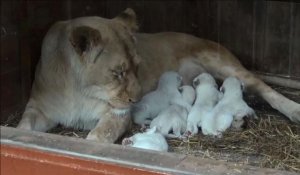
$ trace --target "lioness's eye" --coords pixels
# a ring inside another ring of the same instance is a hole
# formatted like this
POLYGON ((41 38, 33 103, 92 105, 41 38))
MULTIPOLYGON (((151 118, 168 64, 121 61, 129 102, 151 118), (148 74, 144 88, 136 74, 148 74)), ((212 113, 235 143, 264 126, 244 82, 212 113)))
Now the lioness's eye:
POLYGON ((104 50, 104 48, 102 48, 97 54, 93 62, 96 63, 96 62, 103 52, 104 50))
POLYGON ((121 80, 125 78, 123 77, 126 77, 126 70, 127 72, 126 68, 126 64, 125 63, 121 63, 123 64, 116 66, 114 70, 111 70, 114 77, 121 80))

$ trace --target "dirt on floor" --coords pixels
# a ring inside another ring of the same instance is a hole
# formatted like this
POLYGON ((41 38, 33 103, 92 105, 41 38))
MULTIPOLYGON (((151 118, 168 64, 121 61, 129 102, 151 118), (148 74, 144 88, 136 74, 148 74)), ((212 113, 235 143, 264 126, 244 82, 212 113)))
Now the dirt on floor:
MULTIPOLYGON (((224 133, 223 137, 219 139, 205 136, 200 133, 186 141, 184 141, 177 139, 168 139, 170 150, 168 151, 178 153, 191 155, 218 160, 250 165, 291 171, 300 172, 300 124, 292 123, 281 114, 272 108, 260 98, 250 95, 245 97, 245 99, 252 108, 254 108, 259 118, 257 119, 247 119, 245 128, 241 131, 237 131, 229 130, 224 133)), ((85 138, 88 133, 88 131, 65 128, 63 126, 59 126, 47 132, 65 136, 85 138)), ((284 95, 300 104, 300 90, 293 89, 275 86, 272 87, 284 95)), ((17 112, 10 116, 7 121, 0 124, 6 126, 16 126, 20 118, 20 112, 17 112)), ((132 130, 125 134, 125 136, 129 136, 140 131, 138 126, 133 126, 132 130)))

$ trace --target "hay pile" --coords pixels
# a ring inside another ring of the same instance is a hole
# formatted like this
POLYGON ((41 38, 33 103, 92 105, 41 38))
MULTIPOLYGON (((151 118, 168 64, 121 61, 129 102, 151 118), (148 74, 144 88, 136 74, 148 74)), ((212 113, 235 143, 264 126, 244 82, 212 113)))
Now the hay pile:
MULTIPOLYGON (((191 138, 187 141, 172 139, 168 140, 170 148, 170 152, 174 152, 218 160, 269 168, 299 172, 300 172, 300 124, 296 124, 291 122, 274 110, 267 104, 260 99, 253 96, 249 96, 245 99, 255 110, 260 119, 248 119, 246 128, 242 131, 235 131, 229 130, 224 133, 223 138, 218 139, 207 136, 203 136, 201 133, 191 138)), ((71 129, 58 126, 48 132, 66 136, 81 138, 85 138, 89 131, 71 129)), ((289 98, 294 100, 300 103, 300 91, 279 87, 272 87, 289 98)), ((0 125, 15 127, 20 119, 20 111, 15 114, 11 115, 7 121, 0 125)), ((135 126, 124 136, 130 136, 139 131, 139 126, 135 126)))
POLYGON ((204 157, 207 158, 239 163, 262 167, 274 168, 282 170, 286 170, 300 172, 300 126, 289 122, 289 121, 271 116, 264 116, 256 120, 252 119, 247 121, 248 125, 244 131, 234 131, 230 130, 224 133, 223 138, 219 139, 213 138, 199 134, 185 142, 174 140, 169 140, 170 146, 174 152, 204 157))

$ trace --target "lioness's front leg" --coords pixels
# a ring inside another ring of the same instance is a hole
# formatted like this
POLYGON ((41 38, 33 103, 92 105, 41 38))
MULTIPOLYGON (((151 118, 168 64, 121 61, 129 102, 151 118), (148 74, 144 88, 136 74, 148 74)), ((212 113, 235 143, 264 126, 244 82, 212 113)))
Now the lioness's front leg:
POLYGON ((22 116, 22 118, 17 127, 17 128, 22 129, 38 131, 40 131, 44 132, 56 126, 57 124, 56 122, 46 117, 39 109, 36 105, 36 103, 31 99, 30 99, 22 116))
POLYGON ((109 112, 102 116, 95 128, 90 131, 86 139, 91 140, 97 141, 103 143, 114 143, 118 138, 124 134, 131 125, 131 118, 129 114, 124 116, 118 116, 110 112, 109 112))

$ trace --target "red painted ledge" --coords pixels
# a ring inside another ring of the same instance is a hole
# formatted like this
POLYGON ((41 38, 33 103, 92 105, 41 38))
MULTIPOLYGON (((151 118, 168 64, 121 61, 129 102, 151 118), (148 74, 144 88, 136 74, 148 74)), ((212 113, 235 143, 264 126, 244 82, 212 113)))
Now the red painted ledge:
POLYGON ((179 174, 221 175, 225 174, 236 175, 296 175, 296 173, 287 172, 271 169, 267 169, 230 163, 171 153, 164 153, 133 148, 112 144, 103 144, 82 139, 72 138, 51 134, 21 130, 7 127, 1 127, 1 175, 87 175, 134 175, 179 174))

